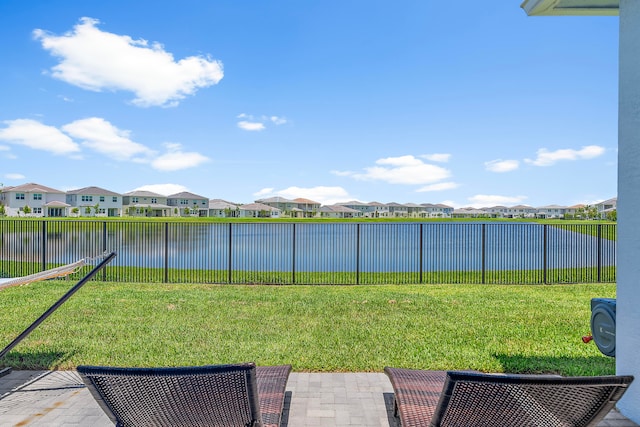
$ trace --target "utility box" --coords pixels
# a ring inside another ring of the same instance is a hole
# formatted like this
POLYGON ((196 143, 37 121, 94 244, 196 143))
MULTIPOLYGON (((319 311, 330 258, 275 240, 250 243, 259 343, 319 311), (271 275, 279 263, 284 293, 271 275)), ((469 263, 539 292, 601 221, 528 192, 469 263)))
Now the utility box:
POLYGON ((591 320, 590 325, 593 338, 599 350, 606 356, 615 357, 615 352, 616 342, 615 338, 616 332, 616 299, 604 298, 593 298, 591 301, 591 320))

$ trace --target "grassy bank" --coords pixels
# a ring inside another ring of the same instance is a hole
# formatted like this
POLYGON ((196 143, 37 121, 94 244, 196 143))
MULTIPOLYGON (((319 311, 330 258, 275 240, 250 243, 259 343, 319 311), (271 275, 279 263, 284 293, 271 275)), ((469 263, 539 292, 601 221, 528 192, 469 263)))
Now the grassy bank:
MULTIPOLYGON (((171 285, 90 282, 0 362, 0 367, 69 369, 81 364, 102 364, 126 366, 169 366, 254 361, 259 364, 291 363, 295 371, 381 371, 385 365, 434 369, 473 369, 498 372, 551 372, 566 375, 612 374, 615 370, 615 360, 601 355, 594 344, 583 345, 580 337, 589 333, 590 299, 594 297, 615 297, 615 285, 528 286, 454 285, 302 286, 171 285)), ((42 282, 27 286, 4 289, 0 294, 0 346, 4 347, 68 289, 70 282, 42 282)))

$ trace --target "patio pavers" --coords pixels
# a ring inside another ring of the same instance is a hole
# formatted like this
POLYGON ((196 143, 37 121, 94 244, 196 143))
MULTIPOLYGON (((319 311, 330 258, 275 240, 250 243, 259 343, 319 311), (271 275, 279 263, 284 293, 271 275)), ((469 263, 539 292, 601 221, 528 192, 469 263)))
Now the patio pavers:
MULTIPOLYGON (((288 382, 283 427, 315 427, 319 426, 352 427, 396 427, 392 414, 393 400, 392 388, 387 376, 382 373, 291 373, 288 382)), ((36 426, 58 427, 67 426, 109 427, 113 425, 94 400, 75 371, 14 371, 0 379, 0 425, 17 427, 36 426)), ((631 427, 637 425, 613 410, 598 426, 604 427, 631 427)))

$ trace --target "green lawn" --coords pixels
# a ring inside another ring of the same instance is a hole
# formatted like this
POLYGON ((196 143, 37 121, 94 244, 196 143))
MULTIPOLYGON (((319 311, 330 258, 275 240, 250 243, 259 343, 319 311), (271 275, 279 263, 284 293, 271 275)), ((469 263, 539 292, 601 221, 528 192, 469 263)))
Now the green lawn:
MULTIPOLYGON (((254 361, 261 365, 291 363, 295 371, 334 372, 380 372, 384 366, 435 369, 475 369, 483 371, 533 373, 551 372, 566 375, 599 375, 615 373, 615 360, 601 355, 594 343, 583 344, 580 337, 589 334, 590 299, 594 297, 615 297, 615 284, 534 286, 472 285, 277 286, 217 285, 179 285, 90 282, 2 360, 0 365, 22 369, 46 368, 69 369, 81 364, 101 364, 125 366, 174 366, 254 361)), ((0 291, 0 347, 4 347, 67 290, 75 282, 47 281, 0 291)))

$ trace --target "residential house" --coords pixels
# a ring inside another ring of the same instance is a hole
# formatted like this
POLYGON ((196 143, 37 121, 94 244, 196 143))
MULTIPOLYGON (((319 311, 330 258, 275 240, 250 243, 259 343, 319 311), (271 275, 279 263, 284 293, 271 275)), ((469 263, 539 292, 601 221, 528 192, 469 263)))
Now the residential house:
POLYGON ((65 192, 35 183, 29 183, 16 186, 3 187, 0 194, 0 200, 5 208, 5 215, 10 216, 53 217, 65 217, 69 215, 69 211, 70 205, 66 203, 65 192))
POLYGON ((92 186, 74 190, 67 191, 66 196, 66 203, 71 206, 70 212, 72 216, 100 216, 117 217, 122 216, 122 195, 99 187, 92 186))
POLYGON ((225 218, 236 218, 240 216, 239 206, 230 202, 220 199, 211 199, 209 202, 208 217, 225 218))
POLYGON ((488 213, 490 217, 495 218, 503 218, 507 216, 507 213, 508 209, 506 206, 498 205, 496 206, 482 208, 482 210, 488 213))
POLYGON ((173 207, 173 214, 176 214, 180 216, 190 216, 205 217, 208 215, 209 207, 209 199, 189 192, 182 192, 167 196, 167 205, 173 207))
POLYGON ((407 203, 403 205, 407 208, 407 213, 408 217, 415 218, 422 218, 426 217, 426 211, 424 207, 424 206, 414 203, 407 203))
POLYGON ((123 209, 125 213, 130 216, 163 217, 171 216, 173 208, 167 204, 167 197, 160 194, 148 191, 134 191, 123 194, 123 209))
POLYGON ((298 216, 301 211, 298 207, 298 205, 295 201, 291 200, 281 197, 273 197, 271 198, 255 200, 255 204, 261 204, 269 206, 278 209, 283 215, 294 216, 298 216))
POLYGON ((319 213, 322 218, 355 218, 361 216, 361 212, 355 209, 350 208, 342 205, 337 204, 333 205, 323 206, 318 209, 319 213))
POLYGON ((536 213, 536 209, 530 206, 524 205, 517 205, 512 207, 508 207, 504 217, 511 218, 534 218, 536 213))
POLYGON ((311 200, 303 198, 297 198, 293 200, 297 205, 296 207, 301 211, 304 218, 311 218, 316 216, 321 206, 321 203, 311 200))
POLYGON ((376 218, 384 218, 389 217, 389 207, 385 204, 374 201, 367 204, 371 207, 371 215, 369 216, 376 218))
POLYGON ((276 218, 280 217, 281 213, 280 209, 261 203, 251 203, 253 204, 239 205, 239 217, 244 218, 276 218))
POLYGON ((544 206, 536 208, 536 218, 556 219, 560 219, 564 218, 568 208, 569 207, 557 205, 547 205, 549 206, 544 206))
POLYGON ((489 216, 489 214, 483 210, 469 207, 465 207, 467 208, 462 208, 453 210, 452 214, 452 218, 480 218, 489 216))
POLYGON ((442 204, 435 204, 423 203, 421 205, 425 212, 425 217, 432 218, 451 218, 454 211, 454 208, 450 206, 442 204))
POLYGON ((408 217, 408 210, 407 206, 395 202, 391 202, 386 204, 387 209, 388 211, 388 215, 391 217, 408 217))
POLYGON ((608 199, 599 203, 595 205, 595 206, 601 219, 606 219, 608 214, 617 210, 617 197, 613 197, 615 198, 608 199))
POLYGON ((358 211, 361 214, 358 216, 366 217, 373 216, 371 215, 374 210, 373 206, 369 205, 369 204, 357 201, 351 201, 338 203, 336 204, 342 206, 358 211))

